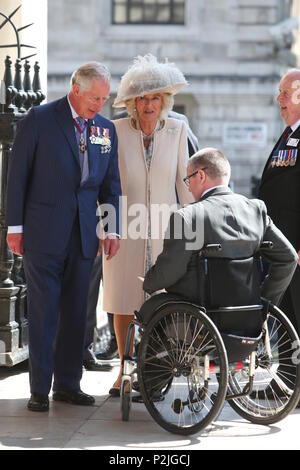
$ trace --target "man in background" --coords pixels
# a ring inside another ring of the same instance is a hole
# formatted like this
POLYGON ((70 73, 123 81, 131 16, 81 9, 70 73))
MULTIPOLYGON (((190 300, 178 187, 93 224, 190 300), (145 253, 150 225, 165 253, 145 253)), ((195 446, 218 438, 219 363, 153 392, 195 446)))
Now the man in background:
MULTIPOLYGON (((300 92, 300 69, 290 71, 283 76, 279 84, 279 93, 277 99, 281 116, 287 127, 277 141, 268 159, 264 169, 259 190, 259 198, 265 202, 270 217, 291 243, 300 257, 300 92)), ((300 335, 300 269, 298 260, 298 265, 280 305, 280 307, 289 318, 300 335)))

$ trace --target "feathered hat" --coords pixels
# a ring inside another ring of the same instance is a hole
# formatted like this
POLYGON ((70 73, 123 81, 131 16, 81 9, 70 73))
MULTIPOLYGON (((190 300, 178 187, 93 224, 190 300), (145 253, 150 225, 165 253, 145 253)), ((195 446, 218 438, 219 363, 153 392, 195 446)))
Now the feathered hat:
POLYGON ((167 60, 163 63, 159 63, 156 57, 151 54, 148 54, 144 56, 139 56, 135 58, 133 64, 122 77, 116 98, 113 105, 116 108, 121 108, 126 106, 126 101, 147 94, 160 92, 175 95, 187 82, 183 74, 173 63, 169 63, 167 60))

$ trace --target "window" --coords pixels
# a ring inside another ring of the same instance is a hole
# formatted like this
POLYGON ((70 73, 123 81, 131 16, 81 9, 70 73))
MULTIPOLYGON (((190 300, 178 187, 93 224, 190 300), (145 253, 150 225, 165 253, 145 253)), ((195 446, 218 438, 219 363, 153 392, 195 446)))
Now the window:
POLYGON ((184 24, 184 14, 185 0, 113 0, 113 24, 184 24))

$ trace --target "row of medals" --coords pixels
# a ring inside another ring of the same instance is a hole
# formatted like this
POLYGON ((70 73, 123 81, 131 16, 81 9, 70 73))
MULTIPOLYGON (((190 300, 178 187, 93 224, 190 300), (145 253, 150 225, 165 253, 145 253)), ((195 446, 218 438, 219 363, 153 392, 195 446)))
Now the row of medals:
POLYGON ((277 167, 282 167, 295 166, 297 159, 297 155, 298 149, 295 149, 291 150, 280 150, 277 155, 273 155, 271 163, 272 168, 277 167))
MULTIPOLYGON (((90 131, 90 136, 89 138, 91 143, 100 145, 100 152, 102 153, 106 153, 110 151, 111 143, 109 135, 109 129, 102 129, 103 135, 100 135, 101 130, 97 127, 91 126, 90 131)), ((80 137, 79 144, 79 148, 80 152, 84 153, 87 149, 85 143, 84 135, 81 132, 80 137)))

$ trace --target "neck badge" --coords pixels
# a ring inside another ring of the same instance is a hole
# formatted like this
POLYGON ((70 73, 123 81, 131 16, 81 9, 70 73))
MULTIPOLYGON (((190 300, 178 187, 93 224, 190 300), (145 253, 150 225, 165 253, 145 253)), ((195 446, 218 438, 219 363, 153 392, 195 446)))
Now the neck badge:
POLYGON ((84 154, 87 149, 87 147, 85 143, 84 133, 86 129, 87 124, 85 120, 82 128, 81 126, 80 126, 76 119, 73 119, 75 125, 78 131, 79 135, 79 149, 80 153, 84 154))

